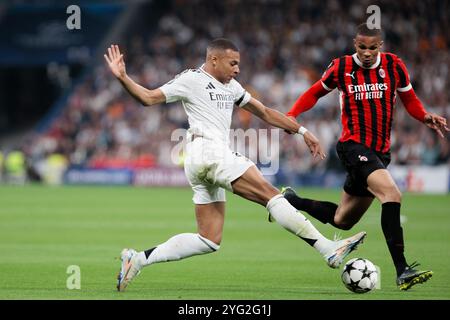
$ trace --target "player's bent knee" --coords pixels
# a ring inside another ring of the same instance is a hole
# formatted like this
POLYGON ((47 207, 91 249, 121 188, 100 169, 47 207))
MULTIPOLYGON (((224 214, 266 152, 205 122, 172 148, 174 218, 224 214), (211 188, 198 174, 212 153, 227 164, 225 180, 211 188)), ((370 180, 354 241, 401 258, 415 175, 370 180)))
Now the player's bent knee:
POLYGON ((398 188, 397 187, 393 187, 384 191, 380 199, 382 203, 389 202, 396 202, 401 203, 402 198, 402 194, 398 188))
POLYGON ((390 202, 401 202, 402 200, 402 194, 398 188, 396 188, 398 187, 394 185, 386 188, 376 193, 374 193, 378 199, 381 203, 390 202))
POLYGON ((402 195, 401 191, 397 188, 396 187, 396 192, 394 194, 394 198, 395 196, 394 202, 398 202, 400 203, 402 199, 402 195))
POLYGON ((339 229, 342 230, 347 231, 353 228, 354 224, 345 223, 341 223, 343 224, 338 225, 339 229))
POLYGON ((347 231, 348 230, 352 229, 352 227, 356 224, 350 222, 337 219, 335 219, 334 222, 334 224, 338 229, 347 231))

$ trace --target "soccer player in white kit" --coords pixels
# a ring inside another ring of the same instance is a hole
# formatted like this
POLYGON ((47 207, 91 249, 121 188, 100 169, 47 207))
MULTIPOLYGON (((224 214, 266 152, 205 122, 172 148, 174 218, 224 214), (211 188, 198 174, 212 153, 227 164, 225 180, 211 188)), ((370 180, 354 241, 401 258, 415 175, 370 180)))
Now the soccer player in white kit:
POLYGON ((186 70, 159 88, 150 90, 139 85, 127 76, 123 57, 117 45, 112 45, 104 56, 112 72, 130 94, 145 106, 181 101, 188 116, 189 126, 187 138, 185 165, 185 173, 194 193, 193 199, 198 227, 197 233, 184 233, 173 236, 165 242, 150 249, 138 252, 133 249, 123 249, 121 253, 121 269, 118 276, 117 290, 123 291, 134 277, 145 267, 154 263, 178 260, 192 256, 214 252, 220 249, 225 212, 225 189, 266 207, 270 218, 292 233, 304 240, 319 252, 331 268, 338 268, 344 258, 362 242, 367 233, 361 232, 347 239, 333 241, 326 238, 299 212, 266 180, 252 161, 230 149, 229 144, 229 133, 234 105, 247 110, 273 126, 302 135, 313 156, 324 159, 325 155, 316 137, 295 121, 275 110, 268 108, 252 96, 234 79, 239 73, 240 54, 237 48, 231 41, 222 38, 214 40, 208 45, 205 62, 200 68, 186 70))

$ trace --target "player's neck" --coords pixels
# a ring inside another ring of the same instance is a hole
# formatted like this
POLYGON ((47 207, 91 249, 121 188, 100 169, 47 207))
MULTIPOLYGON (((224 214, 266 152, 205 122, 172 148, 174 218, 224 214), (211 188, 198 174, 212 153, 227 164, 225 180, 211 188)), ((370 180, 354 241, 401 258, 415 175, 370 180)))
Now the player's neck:
POLYGON ((381 61, 381 55, 379 52, 376 59, 375 61, 376 62, 371 65, 367 67, 363 65, 363 64, 360 60, 357 55, 357 53, 354 53, 352 56, 357 65, 365 69, 373 69, 379 66, 379 65, 381 61))
POLYGON ((215 73, 215 71, 214 67, 210 64, 206 62, 201 68, 202 68, 204 72, 205 72, 219 82, 223 83, 224 82, 220 81, 215 73))

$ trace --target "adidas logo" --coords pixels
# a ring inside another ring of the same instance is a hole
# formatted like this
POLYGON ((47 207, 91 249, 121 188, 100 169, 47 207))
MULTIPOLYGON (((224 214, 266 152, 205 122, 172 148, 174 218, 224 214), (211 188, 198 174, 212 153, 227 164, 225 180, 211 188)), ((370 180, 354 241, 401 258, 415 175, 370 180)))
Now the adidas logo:
POLYGON ((205 89, 215 89, 214 85, 210 82, 209 82, 205 89))

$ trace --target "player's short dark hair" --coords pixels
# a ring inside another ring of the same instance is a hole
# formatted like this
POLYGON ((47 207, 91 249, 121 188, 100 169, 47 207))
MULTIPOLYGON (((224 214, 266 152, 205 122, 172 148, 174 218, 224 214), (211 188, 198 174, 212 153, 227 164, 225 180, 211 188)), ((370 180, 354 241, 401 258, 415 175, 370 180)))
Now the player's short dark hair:
POLYGON ((356 35, 369 36, 382 36, 382 33, 381 28, 374 28, 372 29, 368 28, 367 23, 363 23, 359 25, 358 24, 356 35))
POLYGON ((215 49, 220 50, 225 50, 230 49, 234 51, 239 52, 239 50, 235 44, 231 41, 225 38, 219 38, 212 40, 209 44, 206 50, 211 50, 215 49))

